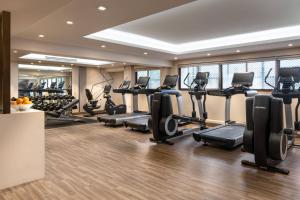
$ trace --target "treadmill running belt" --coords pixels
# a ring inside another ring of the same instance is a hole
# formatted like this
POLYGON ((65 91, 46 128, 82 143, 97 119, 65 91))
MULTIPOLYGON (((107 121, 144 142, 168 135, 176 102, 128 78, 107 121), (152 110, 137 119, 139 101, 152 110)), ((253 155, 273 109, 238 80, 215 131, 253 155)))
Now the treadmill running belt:
POLYGON ((113 125, 122 125, 125 120, 133 119, 138 118, 144 117, 147 113, 128 113, 124 114, 108 115, 102 115, 98 117, 98 121, 101 122, 107 123, 113 125))
POLYGON ((214 143, 225 147, 231 149, 242 144, 243 142, 243 136, 245 128, 244 126, 235 124, 229 124, 231 125, 219 126, 214 129, 209 130, 209 129, 199 132, 200 137, 205 141, 208 142, 214 143))
POLYGON ((125 121, 124 123, 126 127, 130 127, 130 128, 138 130, 138 131, 147 132, 149 131, 148 121, 150 117, 150 114, 149 116, 145 116, 140 118, 130 119, 125 121))

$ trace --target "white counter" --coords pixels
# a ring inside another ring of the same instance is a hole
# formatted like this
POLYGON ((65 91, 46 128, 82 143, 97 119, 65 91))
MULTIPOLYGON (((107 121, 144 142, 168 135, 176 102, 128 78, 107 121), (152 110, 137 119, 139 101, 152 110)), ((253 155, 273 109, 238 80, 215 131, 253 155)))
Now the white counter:
POLYGON ((32 110, 28 112, 18 112, 7 115, 0 114, 0 189, 2 189, 18 185, 24 183, 44 178, 45 174, 45 140, 44 117, 44 112, 32 110))

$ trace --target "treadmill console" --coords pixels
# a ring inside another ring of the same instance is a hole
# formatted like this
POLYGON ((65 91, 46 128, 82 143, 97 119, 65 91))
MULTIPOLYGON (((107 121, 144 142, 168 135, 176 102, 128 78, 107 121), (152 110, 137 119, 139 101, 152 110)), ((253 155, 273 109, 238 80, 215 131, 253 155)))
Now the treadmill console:
POLYGON ((119 87, 119 89, 128 89, 130 87, 131 81, 124 80, 123 82, 119 87))
POLYGON ((245 96, 249 97, 254 96, 258 93, 257 92, 256 90, 252 90, 248 87, 252 86, 254 77, 254 72, 251 72, 247 73, 234 73, 232 81, 232 86, 223 90, 216 90, 208 91, 208 94, 214 96, 220 96, 229 97, 236 94, 245 94, 245 96))
POLYGON ((178 79, 178 75, 167 75, 164 81, 162 87, 161 85, 161 89, 171 89, 176 87, 178 79))
POLYGON ((121 93, 123 95, 129 91, 129 86, 130 88, 131 81, 124 80, 122 84, 120 85, 118 89, 113 89, 113 92, 116 93, 121 93))
POLYGON ((133 88, 146 88, 148 85, 150 78, 151 77, 139 77, 139 79, 138 79, 135 87, 133 88))
POLYGON ((232 86, 235 87, 244 87, 242 86, 248 87, 252 86, 254 77, 254 72, 249 72, 247 73, 234 73, 232 81, 232 86))

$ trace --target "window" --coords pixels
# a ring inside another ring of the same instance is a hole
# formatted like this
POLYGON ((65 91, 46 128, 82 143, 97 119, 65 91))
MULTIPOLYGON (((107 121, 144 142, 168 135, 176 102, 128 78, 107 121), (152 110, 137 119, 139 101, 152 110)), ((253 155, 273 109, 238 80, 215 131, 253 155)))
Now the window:
POLYGON ((280 60, 280 66, 281 68, 292 67, 300 67, 300 59, 286 59, 284 60, 280 60))
POLYGON ((150 79, 149 84, 149 88, 156 88, 160 87, 160 70, 151 70, 150 72, 149 70, 149 75, 150 79))
POLYGON ((255 89, 271 89, 271 87, 265 83, 265 78, 270 69, 272 69, 267 81, 274 86, 275 82, 275 74, 276 62, 274 61, 254 61, 252 62, 233 63, 227 64, 223 64, 222 66, 223 78, 222 76, 223 82, 223 88, 227 88, 231 86, 232 79, 234 73, 253 72, 254 72, 254 78, 252 88, 255 89))
POLYGON ((197 73, 198 72, 208 72, 210 73, 207 88, 211 89, 215 89, 219 88, 219 65, 215 64, 213 65, 203 65, 187 67, 181 68, 180 73, 181 71, 180 78, 181 76, 180 83, 180 89, 187 89, 188 87, 187 85, 189 85, 191 84, 197 73), (187 86, 184 82, 184 81, 188 74, 190 75, 186 81, 187 86))
POLYGON ((254 72, 255 75, 254 76, 253 84, 252 88, 257 89, 272 89, 270 86, 265 83, 265 78, 270 69, 272 69, 272 70, 267 80, 267 82, 271 84, 271 85, 275 85, 275 75, 276 61, 263 61, 261 62, 251 62, 247 63, 247 71, 250 72, 254 72))
POLYGON ((47 83, 47 87, 50 88, 51 83, 51 79, 48 79, 47 83))
POLYGON ((143 71, 139 71, 136 73, 137 79, 140 77, 150 77, 148 88, 153 88, 151 89, 158 88, 160 85, 160 70, 147 70, 143 71))
MULTIPOLYGON (((300 59, 298 58, 293 58, 295 59, 290 59, 280 60, 280 67, 283 68, 296 67, 300 67, 300 59)), ((296 83, 295 86, 297 88, 299 88, 300 87, 300 83, 296 83)))
POLYGON ((63 78, 59 77, 57 79, 57 85, 59 85, 61 83, 62 79, 63 78))
POLYGON ((223 88, 227 88, 231 86, 233 75, 235 73, 239 73, 246 72, 246 63, 232 63, 228 64, 224 64, 222 65, 223 83, 223 88))

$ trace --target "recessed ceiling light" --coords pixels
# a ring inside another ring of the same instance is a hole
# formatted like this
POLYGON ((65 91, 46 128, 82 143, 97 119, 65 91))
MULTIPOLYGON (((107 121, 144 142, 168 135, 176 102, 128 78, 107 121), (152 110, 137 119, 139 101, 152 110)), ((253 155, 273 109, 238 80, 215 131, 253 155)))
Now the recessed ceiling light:
POLYGON ((237 53, 241 53, 240 52, 239 48, 238 50, 236 50, 237 53))
POLYGON ((207 56, 211 56, 210 52, 209 54, 208 52, 207 56))
POLYGON ((106 45, 101 45, 101 48, 106 48, 106 45))
POLYGON ((178 57, 174 57, 174 60, 178 60, 178 57))
POLYGON ((65 22, 69 25, 73 25, 74 24, 73 21, 67 21, 65 22))
POLYGON ((13 53, 17 54, 19 52, 16 50, 14 50, 13 53))
POLYGON ((144 55, 148 55, 148 52, 144 52, 144 55))
POLYGON ((294 45, 291 43, 287 45, 290 47, 292 47, 294 45))
POLYGON ((41 34, 37 36, 40 38, 44 38, 46 36, 42 34, 41 34))
POLYGON ((99 6, 98 9, 98 10, 103 11, 105 11, 107 8, 103 6, 99 6))

